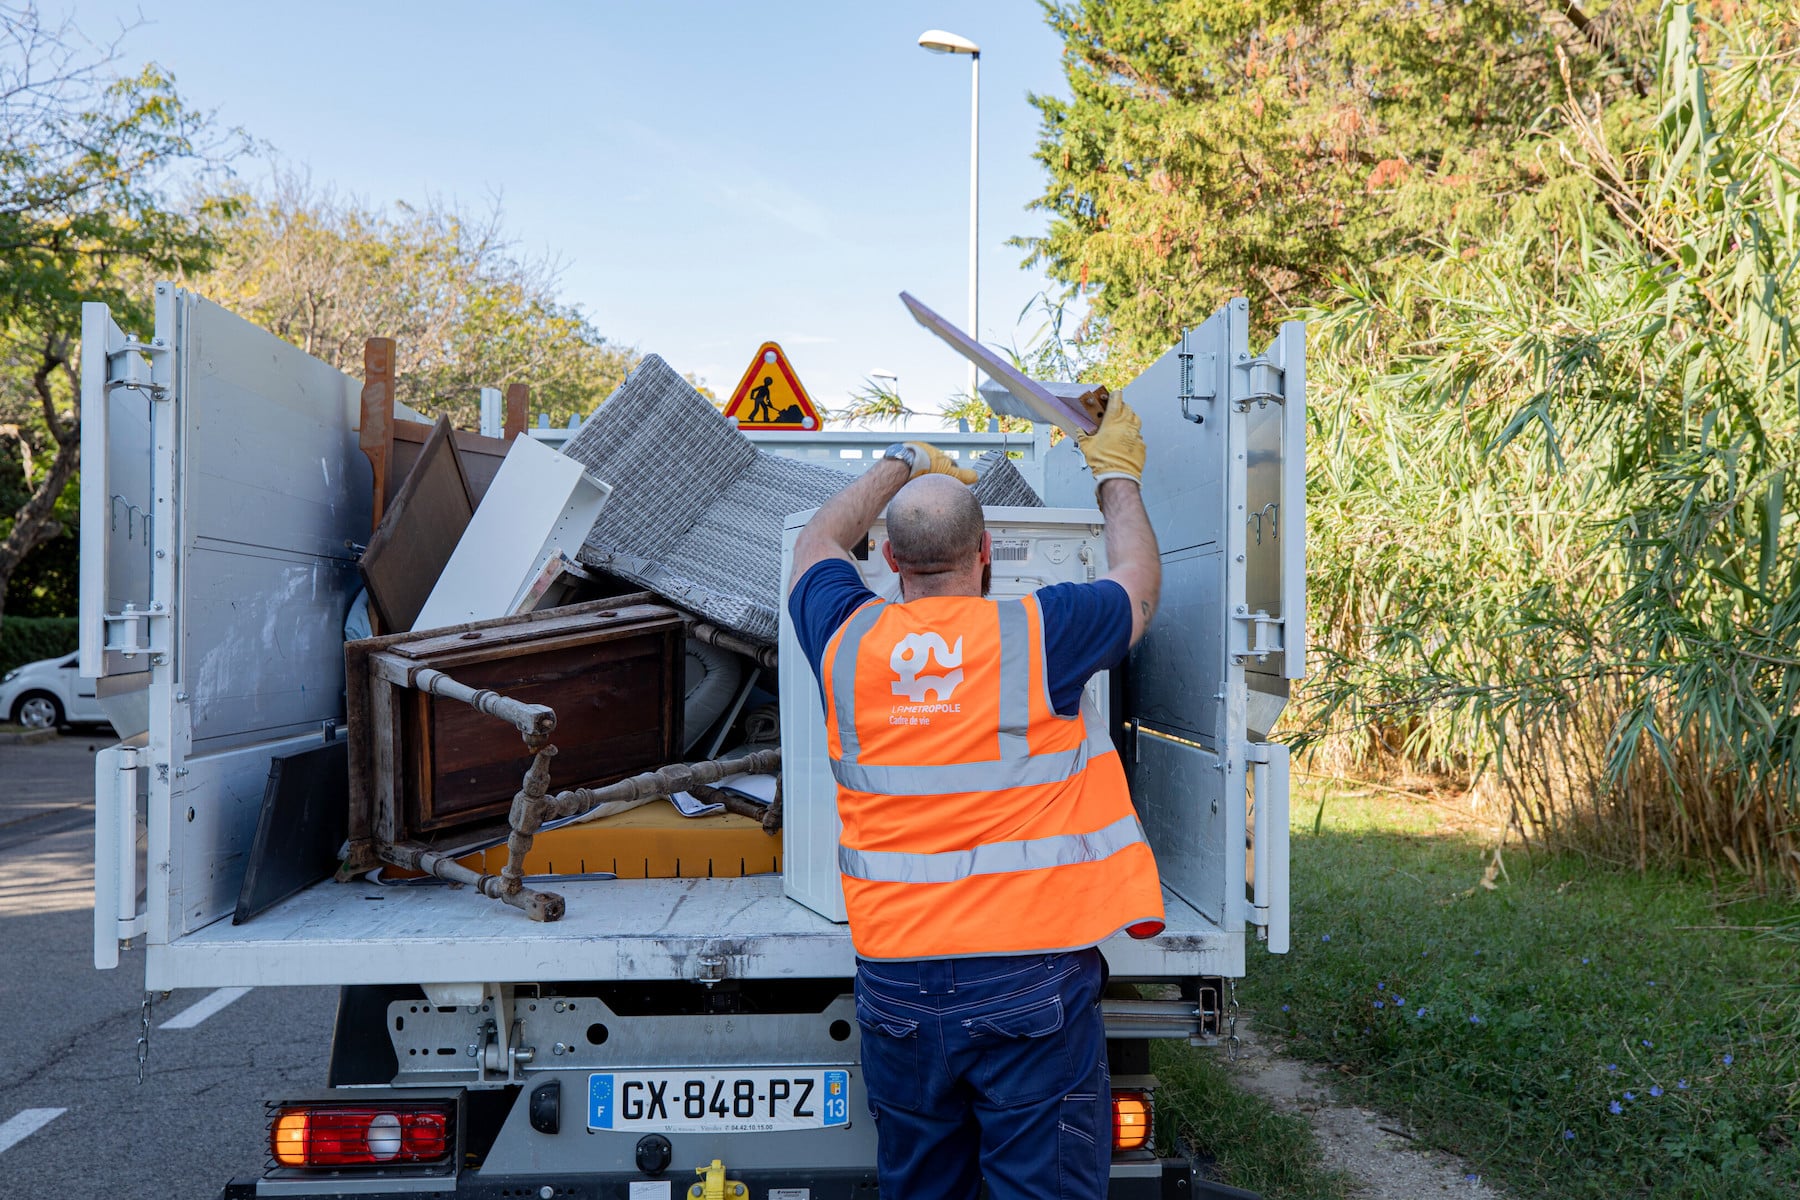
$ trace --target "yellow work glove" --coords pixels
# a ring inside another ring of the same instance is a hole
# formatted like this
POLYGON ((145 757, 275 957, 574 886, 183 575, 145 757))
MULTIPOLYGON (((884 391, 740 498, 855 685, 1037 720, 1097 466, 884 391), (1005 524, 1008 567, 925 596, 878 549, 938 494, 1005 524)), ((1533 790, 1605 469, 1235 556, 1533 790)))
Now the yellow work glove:
POLYGON ((975 471, 961 466, 948 454, 925 442, 913 441, 904 443, 912 453, 912 479, 925 474, 942 474, 950 476, 967 485, 974 485, 980 478, 975 471))
POLYGON ((1140 419, 1121 399, 1111 398, 1096 432, 1086 435, 1077 434, 1076 439, 1092 474, 1097 488, 1107 479, 1128 479, 1140 483, 1146 460, 1146 447, 1140 432, 1140 419))

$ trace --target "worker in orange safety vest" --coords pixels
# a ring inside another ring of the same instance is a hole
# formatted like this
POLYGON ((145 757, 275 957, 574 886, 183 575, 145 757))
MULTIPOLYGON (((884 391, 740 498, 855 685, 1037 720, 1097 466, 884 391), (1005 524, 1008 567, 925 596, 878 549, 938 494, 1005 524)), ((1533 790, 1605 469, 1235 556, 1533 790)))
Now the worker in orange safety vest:
POLYGON ((876 465, 817 510, 795 543, 789 601, 796 636, 820 684, 842 827, 839 864, 857 965, 856 992, 864 1086, 878 1129, 878 1172, 884 1197, 976 1197, 984 1179, 994 1200, 1047 1195, 1103 1197, 1111 1155, 1111 1097, 1099 1000, 1107 968, 1096 946, 1118 932, 1146 938, 1162 929, 1161 885, 1110 734, 1083 695, 1089 677, 1119 663, 1154 615, 1160 584, 1160 554, 1138 490, 1146 454, 1135 413, 1114 399, 1095 433, 1079 439, 1104 517, 1108 572, 1093 583, 1053 585, 1020 600, 988 600, 992 548, 968 470, 927 443, 896 443, 876 465), (865 586, 851 553, 885 507, 884 561, 900 576, 900 602, 883 602, 865 586))

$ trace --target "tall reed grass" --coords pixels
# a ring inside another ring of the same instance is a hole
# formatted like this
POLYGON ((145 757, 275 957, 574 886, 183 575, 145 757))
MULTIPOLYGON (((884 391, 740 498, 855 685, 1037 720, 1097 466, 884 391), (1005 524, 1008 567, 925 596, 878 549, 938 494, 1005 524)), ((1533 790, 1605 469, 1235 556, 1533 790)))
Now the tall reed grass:
POLYGON ((1344 760, 1401 760, 1458 776, 1509 806, 1515 828, 1528 839, 1573 844, 1638 865, 1688 858, 1765 880, 1800 884, 1800 345, 1793 320, 1800 289, 1800 23, 1792 6, 1756 5, 1731 27, 1697 24, 1689 7, 1668 10, 1658 92, 1641 105, 1608 105, 1575 82, 1536 146, 1538 186, 1514 200, 1503 225, 1350 281, 1312 318, 1311 547, 1315 658, 1306 693, 1313 753, 1344 760))

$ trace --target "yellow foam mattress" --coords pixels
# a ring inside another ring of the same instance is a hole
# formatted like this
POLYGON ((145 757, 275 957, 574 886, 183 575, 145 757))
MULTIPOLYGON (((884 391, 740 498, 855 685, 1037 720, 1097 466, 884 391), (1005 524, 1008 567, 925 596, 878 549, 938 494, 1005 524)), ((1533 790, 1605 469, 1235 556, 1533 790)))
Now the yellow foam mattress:
MULTIPOLYGON (((524 865, 528 875, 545 875, 611 872, 622 878, 686 878, 731 877, 780 872, 782 837, 764 833, 759 822, 738 814, 722 813, 696 818, 683 817, 669 802, 658 800, 612 817, 557 829, 537 835, 524 865)), ((472 869, 497 874, 505 863, 508 851, 503 844, 459 860, 472 869)))

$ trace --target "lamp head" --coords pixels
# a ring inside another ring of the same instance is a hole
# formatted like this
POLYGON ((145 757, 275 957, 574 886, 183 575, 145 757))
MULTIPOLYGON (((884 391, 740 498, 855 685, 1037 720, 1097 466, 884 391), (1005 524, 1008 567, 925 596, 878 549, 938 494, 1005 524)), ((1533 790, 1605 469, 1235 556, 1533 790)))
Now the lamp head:
POLYGON ((933 53, 946 54, 967 54, 973 56, 979 56, 980 46, 968 39, 942 29, 931 29, 920 35, 918 43, 921 47, 933 53))

